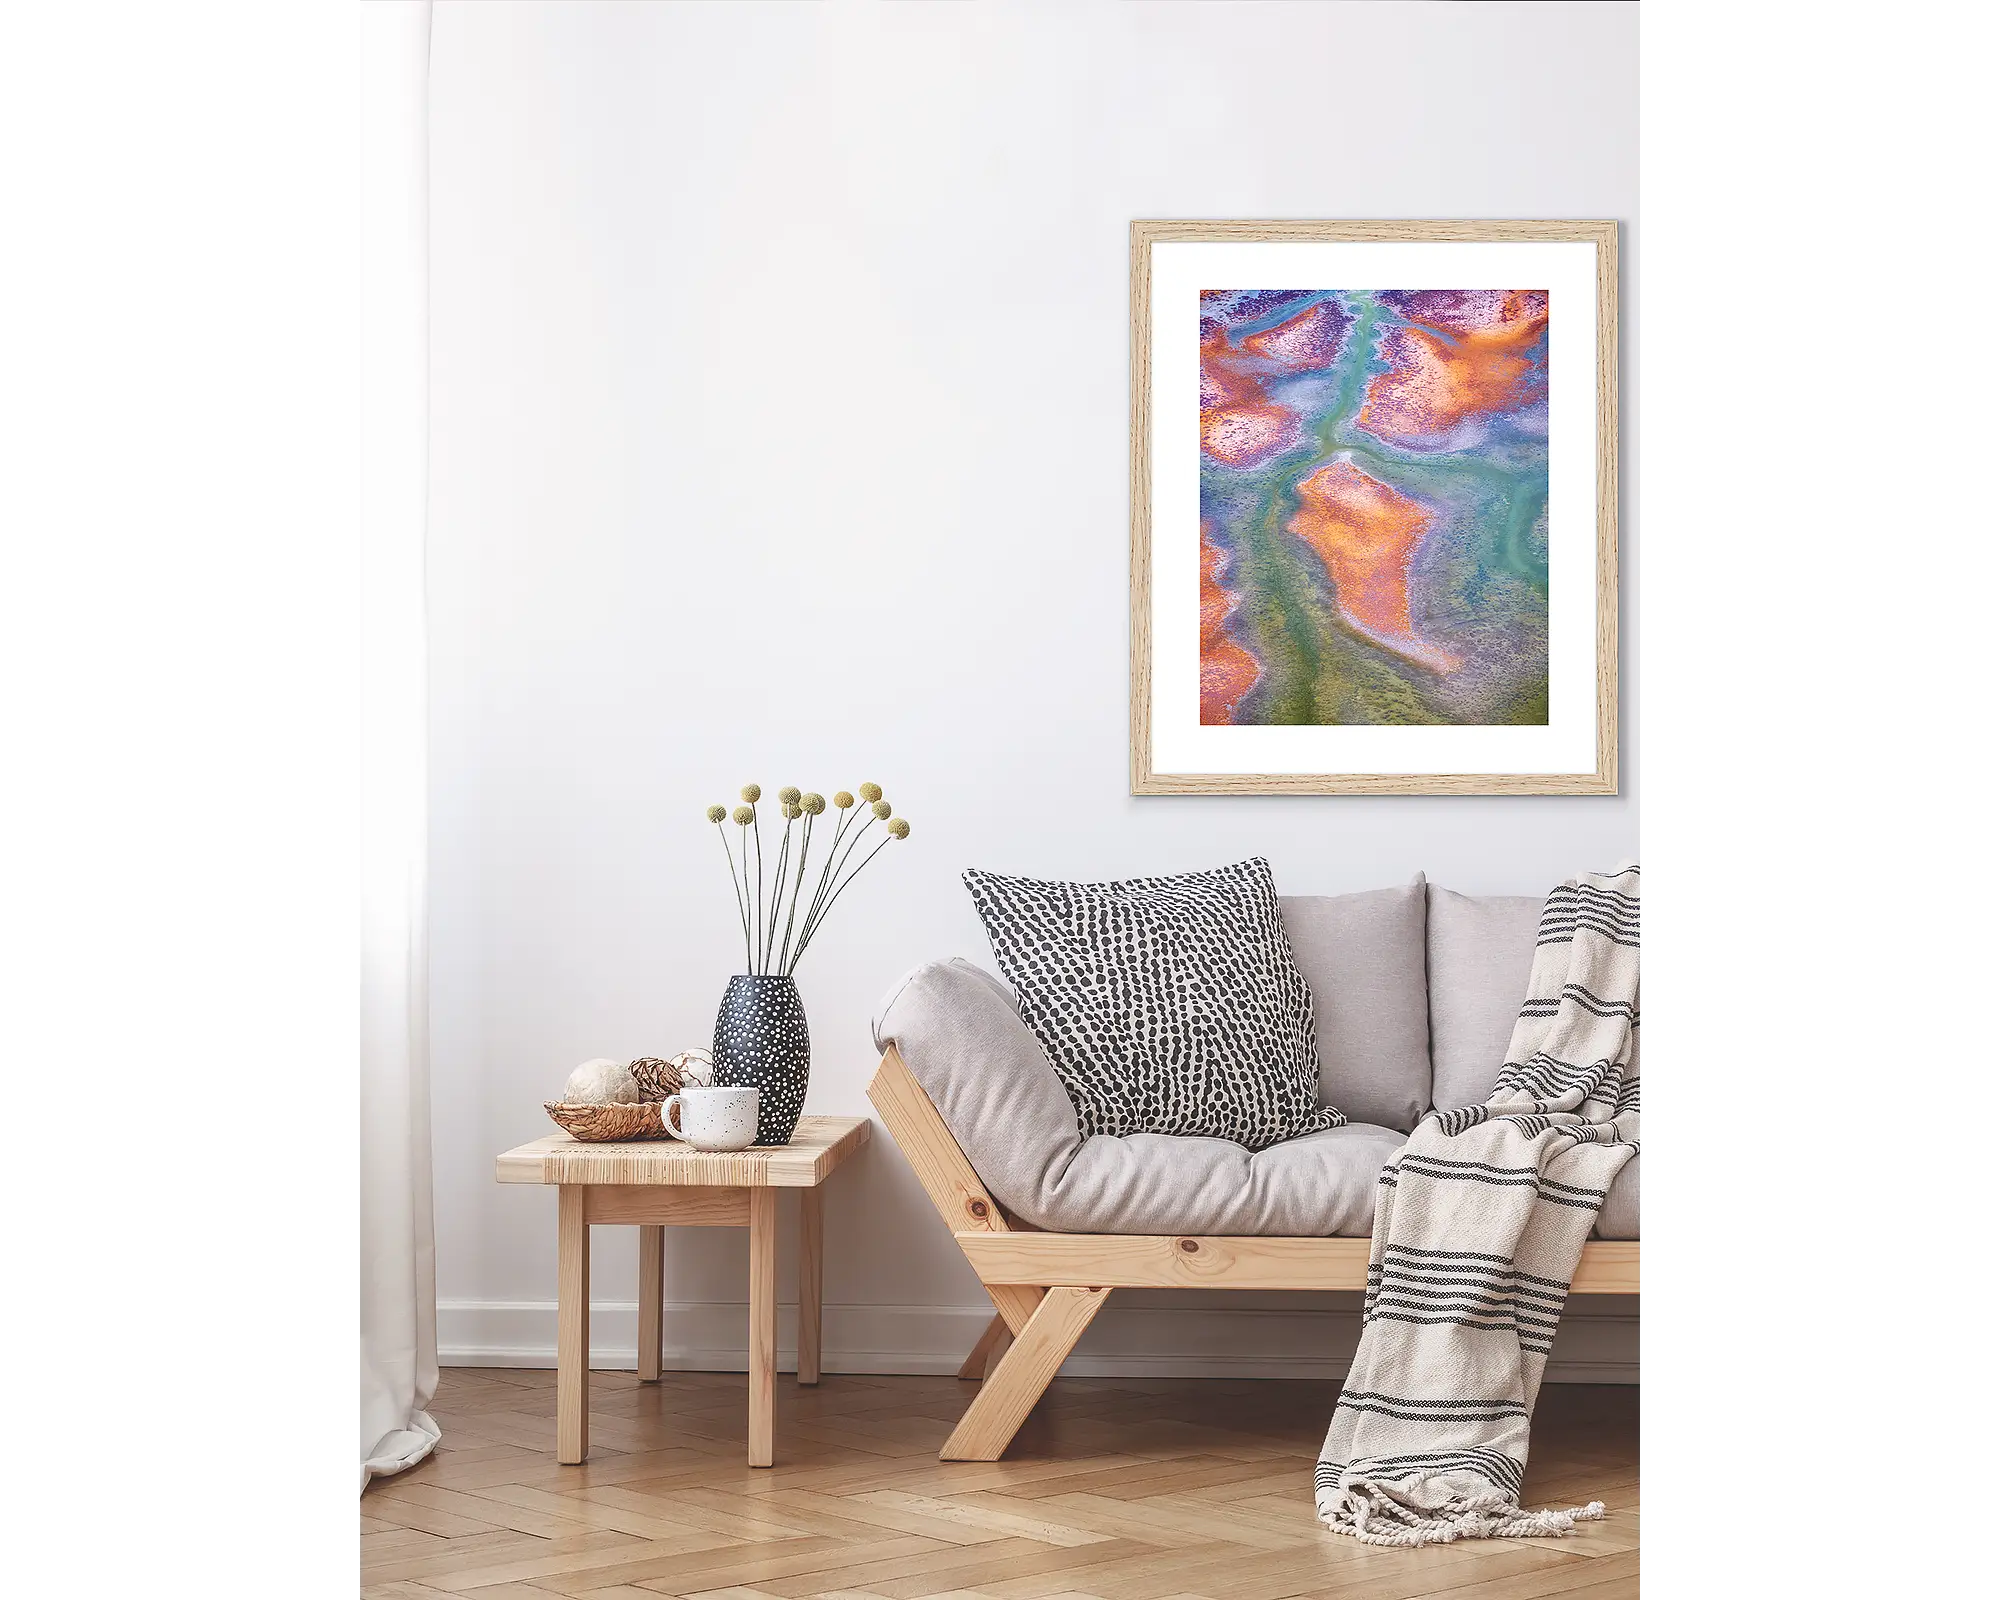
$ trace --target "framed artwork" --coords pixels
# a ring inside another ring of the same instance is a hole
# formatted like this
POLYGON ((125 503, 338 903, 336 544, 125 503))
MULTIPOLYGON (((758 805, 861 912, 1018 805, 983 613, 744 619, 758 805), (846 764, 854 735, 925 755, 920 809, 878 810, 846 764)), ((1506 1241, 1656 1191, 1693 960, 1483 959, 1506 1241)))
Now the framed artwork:
POLYGON ((1616 224, 1612 222, 1137 222, 1132 225, 1131 753, 1133 793, 1616 793, 1616 224))

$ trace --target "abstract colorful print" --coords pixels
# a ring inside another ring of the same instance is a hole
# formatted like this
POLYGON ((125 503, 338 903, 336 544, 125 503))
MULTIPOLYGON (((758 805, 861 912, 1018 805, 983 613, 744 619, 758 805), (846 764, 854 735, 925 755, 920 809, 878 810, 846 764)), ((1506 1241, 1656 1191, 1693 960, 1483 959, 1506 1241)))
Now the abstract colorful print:
POLYGON ((1542 725, 1548 722, 1548 291, 1512 290, 1202 290, 1200 310, 1201 558, 1201 722, 1206 725, 1542 725))

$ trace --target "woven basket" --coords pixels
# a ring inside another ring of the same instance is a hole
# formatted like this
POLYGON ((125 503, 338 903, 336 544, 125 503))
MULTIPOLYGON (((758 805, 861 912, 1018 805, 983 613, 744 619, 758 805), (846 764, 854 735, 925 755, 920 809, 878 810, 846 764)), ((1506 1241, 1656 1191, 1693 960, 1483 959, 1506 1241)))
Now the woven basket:
POLYGON ((662 1122, 660 1101, 648 1101, 635 1104, 596 1105, 552 1102, 545 1104, 545 1109, 554 1121, 574 1138, 584 1142, 602 1142, 640 1140, 662 1140, 670 1137, 662 1122))

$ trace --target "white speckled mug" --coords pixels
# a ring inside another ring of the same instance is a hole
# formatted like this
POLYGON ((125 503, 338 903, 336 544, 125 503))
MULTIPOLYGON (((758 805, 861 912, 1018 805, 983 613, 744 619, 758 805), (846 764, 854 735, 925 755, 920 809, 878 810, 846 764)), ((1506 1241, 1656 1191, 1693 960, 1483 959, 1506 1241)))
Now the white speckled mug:
POLYGON ((755 1142, 758 1126, 759 1092, 755 1087, 710 1087, 687 1083, 680 1092, 668 1098, 661 1107, 662 1120, 670 1134, 703 1151, 733 1151, 747 1148, 755 1142))

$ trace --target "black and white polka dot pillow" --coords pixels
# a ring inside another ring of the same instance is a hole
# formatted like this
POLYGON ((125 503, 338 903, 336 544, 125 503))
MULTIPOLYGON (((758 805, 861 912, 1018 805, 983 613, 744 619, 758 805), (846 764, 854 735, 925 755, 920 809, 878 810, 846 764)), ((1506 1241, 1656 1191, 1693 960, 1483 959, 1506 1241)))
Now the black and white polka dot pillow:
POLYGON ((1083 1135, 1149 1133, 1219 1137, 1256 1149, 1344 1123, 1341 1112, 1317 1105, 1318 1065, 1311 991, 1291 954, 1268 861, 1261 859, 1193 874, 1099 883, 1050 882, 970 870, 963 875, 1023 1014, 1076 1107, 1083 1135))

